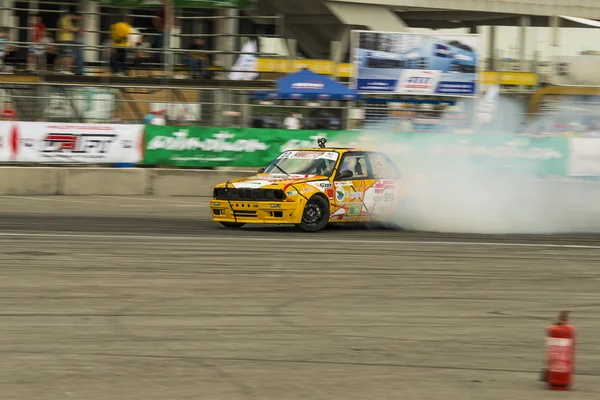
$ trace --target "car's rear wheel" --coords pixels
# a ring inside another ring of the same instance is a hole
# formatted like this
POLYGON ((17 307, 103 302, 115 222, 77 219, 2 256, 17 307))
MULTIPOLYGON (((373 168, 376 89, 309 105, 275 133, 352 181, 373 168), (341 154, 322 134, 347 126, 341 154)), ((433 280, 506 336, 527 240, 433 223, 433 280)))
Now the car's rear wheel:
POLYGON ((222 225, 228 228, 240 228, 246 224, 244 223, 226 222, 220 222, 222 225))
POLYGON ((309 199, 304 208, 301 223, 296 225, 297 227, 306 232, 316 232, 324 229, 328 223, 330 215, 330 209, 328 201, 324 197, 317 195, 309 199))

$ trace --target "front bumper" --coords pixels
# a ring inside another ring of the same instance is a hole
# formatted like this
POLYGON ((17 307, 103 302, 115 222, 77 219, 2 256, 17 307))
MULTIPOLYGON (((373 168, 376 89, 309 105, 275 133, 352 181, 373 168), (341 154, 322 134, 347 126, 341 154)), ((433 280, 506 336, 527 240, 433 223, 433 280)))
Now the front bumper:
POLYGON ((270 201, 242 201, 234 200, 230 201, 224 200, 211 200, 210 205, 211 213, 213 221, 218 222, 233 222, 251 224, 296 224, 301 222, 304 203, 300 202, 278 201, 268 202, 270 201))

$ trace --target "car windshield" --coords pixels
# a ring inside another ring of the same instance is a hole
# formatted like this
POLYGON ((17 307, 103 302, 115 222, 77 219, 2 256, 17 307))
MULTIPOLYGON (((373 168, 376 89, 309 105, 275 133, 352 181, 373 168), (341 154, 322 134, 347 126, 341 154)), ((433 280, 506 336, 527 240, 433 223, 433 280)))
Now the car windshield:
POLYGON ((266 168, 264 173, 271 174, 306 175, 313 176, 324 176, 328 177, 332 174, 339 156, 337 152, 319 151, 287 151, 283 153, 266 168))

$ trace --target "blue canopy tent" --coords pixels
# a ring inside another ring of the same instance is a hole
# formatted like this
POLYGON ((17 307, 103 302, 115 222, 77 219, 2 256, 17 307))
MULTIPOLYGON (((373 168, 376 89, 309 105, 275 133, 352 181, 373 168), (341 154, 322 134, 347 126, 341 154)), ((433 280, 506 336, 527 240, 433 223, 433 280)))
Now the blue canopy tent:
POLYGON ((250 93, 250 99, 255 100, 272 100, 276 99, 293 100, 336 100, 355 101, 360 99, 359 93, 352 89, 323 75, 318 74, 307 69, 303 69, 295 73, 288 75, 277 80, 277 91, 254 91, 250 93))

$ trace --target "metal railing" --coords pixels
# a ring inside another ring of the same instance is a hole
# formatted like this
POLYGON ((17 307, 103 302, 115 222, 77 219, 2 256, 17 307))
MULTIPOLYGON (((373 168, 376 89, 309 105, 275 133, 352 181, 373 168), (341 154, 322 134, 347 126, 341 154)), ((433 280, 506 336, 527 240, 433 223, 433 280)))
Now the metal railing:
POLYGON ((548 101, 544 103, 541 113, 533 115, 523 112, 523 105, 503 100, 490 115, 479 113, 475 99, 463 99, 451 104, 444 101, 416 105, 399 101, 382 103, 302 100, 254 100, 249 89, 195 87, 191 86, 119 85, 115 86, 38 83, 0 84, 0 106, 16 109, 19 121, 27 121, 140 123, 153 111, 163 111, 169 124, 229 127, 234 128, 284 128, 284 120, 292 113, 299 115, 302 129, 330 130, 363 129, 375 132, 398 132, 402 131, 493 134, 512 133, 547 136, 600 136, 600 102, 570 102, 548 101))
POLYGON ((292 112, 302 114, 305 127, 312 129, 350 129, 348 110, 359 106, 357 102, 323 101, 260 101, 252 99, 251 90, 230 88, 206 88, 189 86, 123 85, 93 85, 46 83, 32 83, 0 84, 0 107, 9 103, 11 108, 16 109, 20 121, 95 122, 141 123, 151 111, 162 111, 166 113, 168 123, 228 127, 252 127, 277 128, 282 127, 284 119, 292 112))
MULTIPOLYGON (((281 53, 241 51, 243 43, 248 40, 279 39, 283 37, 283 17, 278 15, 231 15, 206 15, 206 11, 190 9, 176 9, 174 29, 164 32, 160 32, 152 27, 152 20, 157 17, 153 13, 157 9, 135 10, 127 16, 135 21, 131 24, 137 29, 144 46, 128 48, 128 57, 133 60, 135 53, 145 52, 143 67, 137 66, 134 70, 149 70, 169 73, 174 70, 186 70, 186 54, 192 51, 189 47, 192 39, 203 39, 208 42, 206 49, 201 51, 210 61, 211 69, 226 73, 232 71, 232 64, 237 56, 248 54, 277 58, 283 57, 281 53), (239 30, 238 23, 245 20, 261 21, 259 26, 266 26, 271 33, 245 29, 239 30), (204 29, 203 25, 217 24, 226 22, 234 23, 232 29, 204 29)), ((78 11, 83 18, 84 32, 77 37, 76 43, 67 45, 81 51, 81 56, 85 58, 84 66, 86 74, 105 74, 110 66, 109 52, 114 49, 110 42, 110 24, 119 21, 116 7, 105 8, 112 12, 102 12, 78 11), (91 17, 98 21, 93 24, 87 24, 91 17)), ((9 20, 19 13, 29 16, 40 14, 47 17, 51 23, 46 22, 47 31, 53 37, 59 30, 54 24, 53 19, 63 13, 66 6, 81 6, 82 2, 72 1, 42 1, 16 4, 28 4, 28 7, 6 7, 2 1, 0 11, 4 20, 9 20), (46 9, 53 4, 56 9, 46 9), (40 4, 45 5, 45 9, 41 9, 40 4)), ((11 26, 4 26, 8 31, 9 41, 4 45, 15 51, 7 64, 14 70, 22 70, 27 68, 27 58, 28 50, 34 43, 29 40, 30 26, 11 26)), ((54 39, 54 43, 47 45, 44 49, 51 49, 52 54, 58 54, 62 45, 54 39)), ((46 73, 52 71, 52 66, 43 62, 44 66, 37 72, 46 73)))

